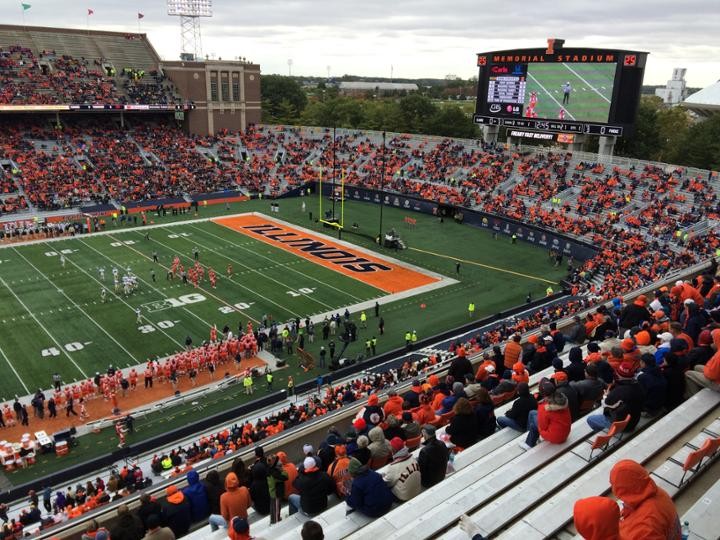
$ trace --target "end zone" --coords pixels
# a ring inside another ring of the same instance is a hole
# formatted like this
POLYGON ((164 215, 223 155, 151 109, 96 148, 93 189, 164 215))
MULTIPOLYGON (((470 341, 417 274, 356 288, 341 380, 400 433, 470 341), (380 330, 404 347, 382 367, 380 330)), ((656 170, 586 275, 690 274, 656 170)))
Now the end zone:
POLYGON ((399 261, 340 240, 271 218, 259 213, 251 213, 237 216, 215 218, 211 221, 215 223, 294 254, 295 255, 367 284, 390 294, 402 293, 409 291, 420 292, 416 289, 432 288, 436 285, 444 286, 456 281, 434 273, 399 261))

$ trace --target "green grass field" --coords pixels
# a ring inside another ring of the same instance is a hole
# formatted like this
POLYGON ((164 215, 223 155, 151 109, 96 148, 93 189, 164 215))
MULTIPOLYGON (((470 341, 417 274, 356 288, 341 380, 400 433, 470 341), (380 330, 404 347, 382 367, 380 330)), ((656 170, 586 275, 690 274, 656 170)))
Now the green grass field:
MULTIPOLYGON (((404 345, 403 332, 414 328, 422 338, 468 322, 467 302, 475 301, 477 319, 523 302, 529 291, 536 298, 543 295, 548 281, 558 282, 563 272, 551 265, 544 250, 522 243, 514 245, 501 237, 496 240, 486 231, 412 212, 418 226, 409 229, 402 223, 407 211, 384 207, 384 228, 396 227, 410 249, 386 254, 405 262, 457 279, 459 283, 385 304, 383 291, 211 222, 194 222, 192 217, 180 223, 180 218, 158 218, 163 227, 150 229, 150 240, 144 239, 144 230, 118 227, 117 233, 0 249, 0 396, 7 400, 16 394, 24 395, 39 387, 50 388, 52 372, 59 371, 67 383, 113 365, 123 367, 142 363, 148 358, 170 354, 181 348, 188 334, 197 344, 208 337, 210 325, 237 327, 267 314, 278 320, 343 309, 362 300, 379 298, 387 332, 378 342, 378 353, 404 345), (197 245, 202 263, 214 267, 220 277, 216 290, 205 282, 200 289, 165 280, 165 269, 177 253, 187 266, 197 245), (128 297, 112 294, 112 267, 130 267, 141 280, 139 290, 128 297), (464 259, 460 275, 456 277, 454 257, 464 259), (107 304, 100 301, 100 290, 104 286, 109 288, 107 304), (226 264, 233 264, 234 279, 225 279, 226 264), (136 307, 141 307, 142 324, 136 324, 136 307), (160 264, 152 263, 152 250, 157 250, 160 264), (97 269, 105 267, 104 283, 97 269), (58 254, 65 252, 65 268, 58 254), (157 282, 150 277, 154 268, 157 282)), ((238 389, 232 388, 179 411, 154 413, 138 423, 139 432, 129 439, 129 443, 192 421, 244 401, 238 389)), ((113 433, 107 432, 85 436, 69 460, 59 461, 51 456, 42 458, 37 466, 10 475, 11 482, 18 483, 48 473, 71 462, 107 452, 117 443, 113 433)), ((368 203, 348 202, 345 207, 345 223, 358 222, 361 233, 377 234, 379 207, 368 203)), ((301 199, 280 200, 281 213, 271 216, 321 232, 333 232, 312 221, 301 210, 301 199)), ((257 210, 270 216, 268 200, 233 204, 228 212, 221 205, 201 209, 200 217, 257 210)), ((293 357, 288 368, 276 374, 276 388, 282 388, 289 374, 300 380, 317 377, 318 370, 305 375, 293 357)), ((348 348, 347 357, 364 353, 364 339, 378 332, 372 315, 368 329, 359 331, 359 339, 348 348)), ((365 237, 345 233, 342 239, 376 251, 385 252, 365 237)), ((308 210, 317 216, 317 197, 303 199, 308 210)), ((322 340, 316 339, 309 352, 317 353, 322 340)))
POLYGON ((565 120, 600 122, 607 123, 612 96, 616 64, 593 64, 581 63, 539 64, 529 64, 525 97, 525 110, 527 108, 532 92, 536 92, 538 100, 535 109, 538 118, 557 119, 561 108, 565 110, 565 120), (569 103, 563 104, 563 93, 562 86, 567 82, 571 83, 572 90, 569 103))

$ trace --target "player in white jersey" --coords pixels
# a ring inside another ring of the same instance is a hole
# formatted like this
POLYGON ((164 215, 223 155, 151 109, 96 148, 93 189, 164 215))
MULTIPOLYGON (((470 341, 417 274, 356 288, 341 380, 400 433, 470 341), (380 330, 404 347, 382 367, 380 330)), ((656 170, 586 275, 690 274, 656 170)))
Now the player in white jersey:
POLYGON ((60 258, 60 262, 63 269, 65 268, 66 259, 63 253, 62 255, 61 253, 60 258))
POLYGON ((120 287, 121 289, 119 277, 116 275, 115 274, 113 278, 114 284, 114 289, 115 293, 121 292, 120 291, 120 287))
POLYGON ((100 291, 100 295, 101 301, 103 304, 106 303, 106 294, 107 292, 105 288, 103 286, 100 291))
POLYGON ((136 317, 136 323, 138 324, 142 323, 142 320, 141 311, 139 307, 135 309, 136 317))
POLYGON ((99 267, 98 270, 100 277, 101 281, 104 281, 105 279, 105 268, 103 267, 99 267))
POLYGON ((112 273, 114 278, 117 279, 119 275, 119 272, 117 268, 115 267, 112 268, 112 273))

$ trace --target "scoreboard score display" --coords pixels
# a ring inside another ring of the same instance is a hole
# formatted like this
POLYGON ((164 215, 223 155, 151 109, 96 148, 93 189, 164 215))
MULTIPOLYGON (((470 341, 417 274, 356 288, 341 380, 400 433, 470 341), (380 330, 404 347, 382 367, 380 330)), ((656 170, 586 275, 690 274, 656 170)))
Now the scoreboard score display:
POLYGON ((639 101, 647 53, 643 52, 605 49, 562 48, 563 40, 548 40, 548 49, 526 49, 478 53, 477 64, 479 68, 477 105, 474 120, 479 124, 545 131, 614 136, 622 136, 632 130, 639 101))

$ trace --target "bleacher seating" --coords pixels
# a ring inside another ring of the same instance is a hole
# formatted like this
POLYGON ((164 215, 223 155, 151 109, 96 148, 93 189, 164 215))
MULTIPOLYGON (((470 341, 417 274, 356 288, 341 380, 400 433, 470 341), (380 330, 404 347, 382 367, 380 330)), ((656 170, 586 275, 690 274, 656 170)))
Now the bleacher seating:
POLYGON ((718 480, 704 493, 700 497, 697 501, 680 519, 681 523, 689 523, 690 533, 689 540, 712 540, 718 538, 718 530, 720 530, 720 514, 716 511, 720 502, 720 480, 718 480))

